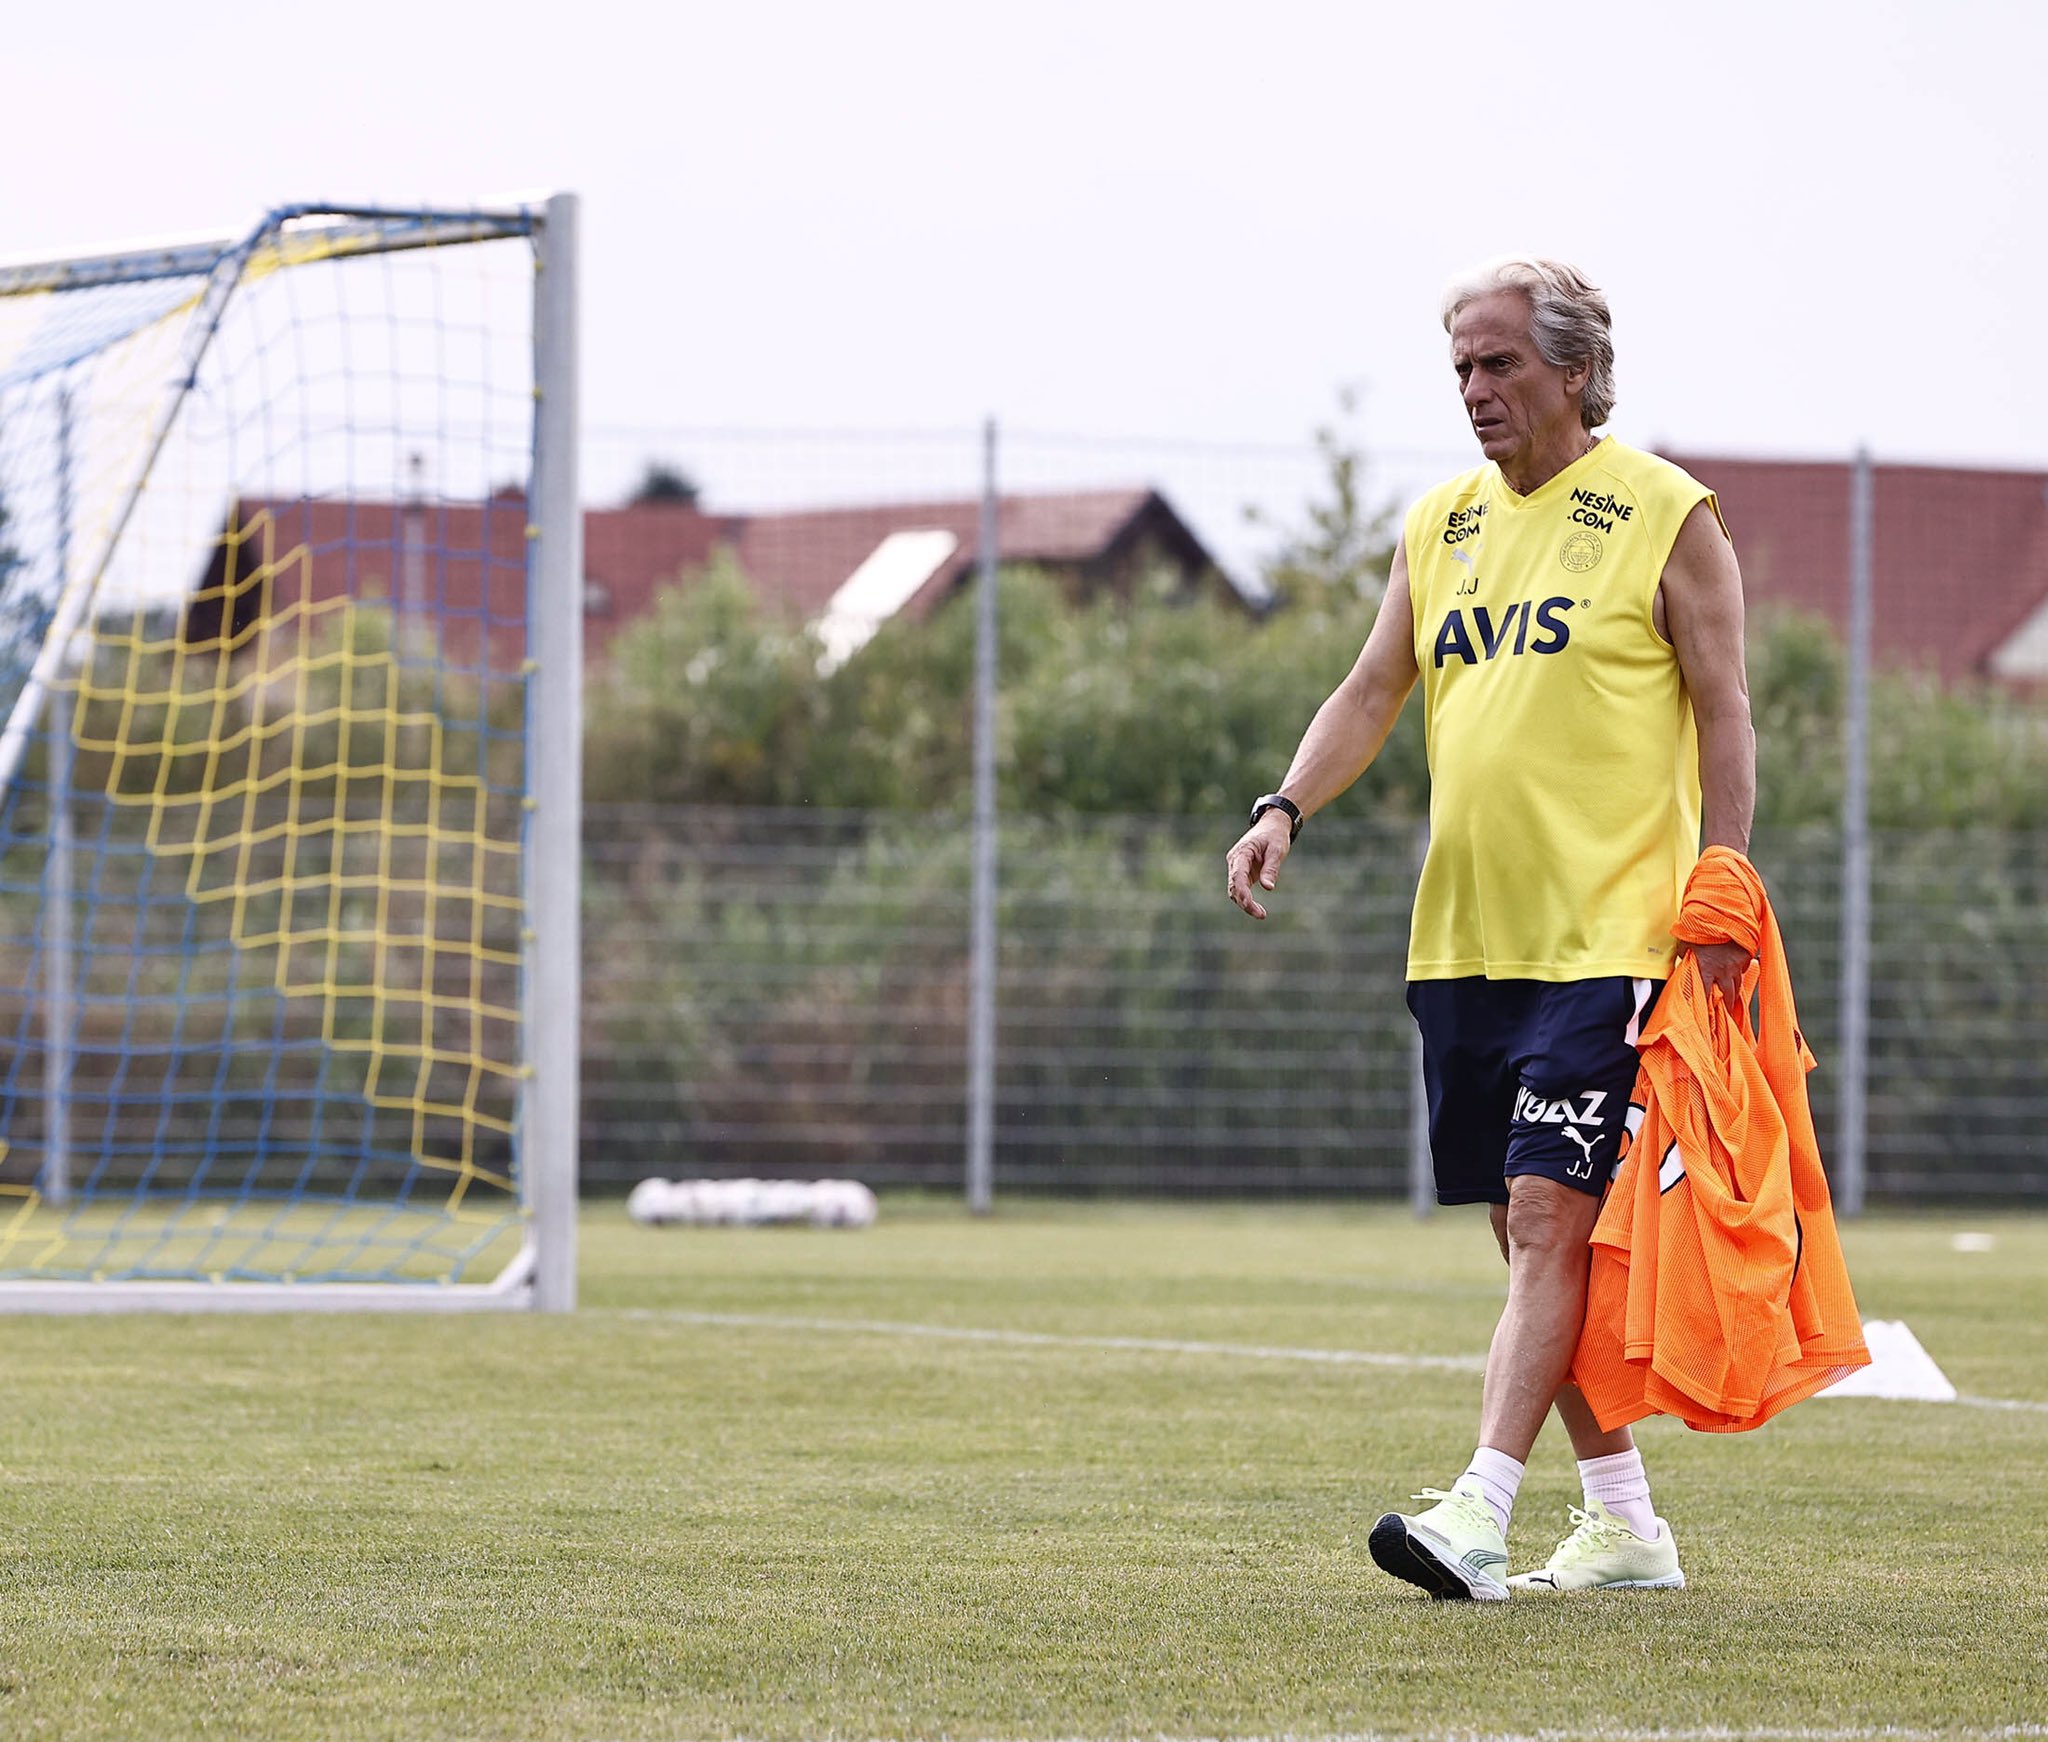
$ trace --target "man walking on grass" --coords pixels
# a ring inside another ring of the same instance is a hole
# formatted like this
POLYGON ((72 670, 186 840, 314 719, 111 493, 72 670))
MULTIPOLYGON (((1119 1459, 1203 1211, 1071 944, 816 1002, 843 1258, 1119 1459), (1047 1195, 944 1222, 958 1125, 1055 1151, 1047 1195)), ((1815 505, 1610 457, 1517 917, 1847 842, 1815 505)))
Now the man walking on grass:
MULTIPOLYGON (((1604 1433, 1567 1375, 1584 1318, 1591 1233, 1626 1125, 1639 1034, 1671 969, 1680 892, 1703 843, 1747 850, 1756 768, 1743 657, 1741 580, 1713 494, 1672 464, 1599 435, 1615 402, 1607 301, 1570 265, 1513 257, 1452 284, 1442 304, 1454 369, 1485 463, 1428 491, 1408 513, 1380 612, 1354 668, 1314 716, 1279 790, 1260 799, 1227 861, 1229 897, 1255 919, 1304 821, 1347 789, 1374 759, 1420 677, 1431 775, 1430 844, 1416 897, 1407 970, 1409 1004, 1421 1031, 1438 1201, 1488 1204, 1511 1280, 1486 1365, 1477 1448, 1465 1472, 1418 1515, 1383 1515, 1369 1538, 1378 1565, 1440 1597, 1504 1599, 1513 1591, 1682 1585, 1684 1574, 1628 1428, 1604 1433), (1527 1457, 1554 1406, 1578 1456, 1586 1503, 1544 1567, 1509 1578, 1506 1533, 1527 1457)), ((1704 979, 1734 1001, 1748 953, 1729 942, 1695 950, 1704 979)))

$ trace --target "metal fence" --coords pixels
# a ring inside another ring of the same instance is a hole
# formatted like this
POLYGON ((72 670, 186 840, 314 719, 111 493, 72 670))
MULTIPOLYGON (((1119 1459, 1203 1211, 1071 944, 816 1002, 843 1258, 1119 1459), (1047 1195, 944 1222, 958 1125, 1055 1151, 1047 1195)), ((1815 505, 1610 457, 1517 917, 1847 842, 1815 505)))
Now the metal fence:
MULTIPOLYGON (((1235 817, 1199 822, 1006 821, 1001 832, 994 1161, 995 1191, 1215 1195, 1401 1194, 1409 1182, 1417 1085, 1402 969, 1419 843, 1413 828, 1321 817, 1294 857, 1264 925, 1245 920, 1223 897, 1222 854, 1238 832, 1235 817)), ((970 830, 966 817, 685 808, 593 810, 587 825, 583 1168, 587 1188, 621 1188, 642 1177, 854 1175, 874 1183, 960 1188, 967 1135, 970 830)), ((1913 833, 1874 841, 1867 1189, 1873 1199, 2048 1199, 2048 1088, 2039 1064, 2048 1034, 2048 835, 1913 833)), ((1784 927, 1805 1032, 1822 1062, 1812 1086, 1825 1146, 1840 1095, 1840 837, 1820 829, 1755 842, 1784 927)))
MULTIPOLYGON (((1411 822, 1374 826, 1357 793, 1314 819, 1266 924, 1247 922, 1222 897, 1222 858, 1250 796, 1286 765, 1272 748, 1207 783, 1235 803, 1197 821, 1003 816, 995 842, 995 972, 978 983, 972 954, 975 834, 954 782, 956 811, 592 807, 585 823, 583 1181, 616 1190, 649 1175, 855 1175, 875 1183, 965 1189, 977 1104, 987 1109, 995 1191, 1399 1195, 1412 1179, 1419 1077, 1401 973, 1420 842, 1411 822), (992 1094, 974 1097, 977 984, 993 990, 992 1094)), ((787 615, 819 623, 911 546, 926 552, 926 605, 972 586, 996 558, 1054 576, 1077 603, 1189 561, 1162 504, 1248 604, 1304 550, 1336 574, 1385 532, 1373 508, 1470 457, 1403 453, 1367 478, 1337 445, 1229 446, 1008 434, 994 457, 982 433, 677 431, 618 433, 596 490, 625 490, 637 460, 672 456, 704 498, 592 524, 584 599, 599 701, 611 676, 603 640, 626 635, 724 562, 787 615)), ((1806 1032, 1823 1062, 1812 1083, 1824 1146, 1877 1199, 2048 1201, 2042 1058, 2048 1009, 2048 834, 2018 830, 1870 832, 1851 803, 1841 825, 1754 842, 1786 928, 1806 1032)), ((1729 504, 1753 598, 1832 614, 1890 664, 1924 646, 1942 678, 2048 679, 2048 614, 2014 630, 2025 591, 1999 555, 2030 540, 2042 489, 2036 476, 1716 460, 1700 468, 1729 504), (1997 581, 2004 644, 1938 632, 1997 581)), ((1978 794, 1936 747, 1918 760, 1890 744, 1917 791, 1897 815, 1979 816, 1978 794)), ((614 792, 655 791, 653 754, 718 759, 654 731, 616 746, 614 792)), ((1764 726, 1779 789, 1812 784, 1832 807, 1836 770, 1797 765, 1818 742, 1764 726)), ((1886 721, 1868 719, 1867 655, 1849 662, 1846 788, 1886 721)), ((750 792, 777 752, 743 724, 721 749, 746 775, 721 791, 750 792)), ((35 935, 39 842, 22 845, 20 938, 35 935)), ((962 621, 901 598, 886 608, 945 629, 962 621)), ((861 727, 894 742, 912 723, 888 714, 861 727)), ((1290 732, 1319 697, 1297 680, 1290 732)), ((963 729, 952 712, 922 727, 933 740, 963 729)), ((2038 743, 2040 714, 2003 722, 2038 743)))
MULTIPOLYGON (((1412 1180, 1419 1085, 1401 968, 1419 844, 1411 826, 1316 818, 1267 925, 1246 922, 1221 897, 1221 858, 1239 822, 1001 819, 995 973, 977 968, 971 817, 700 809, 591 814, 584 1179, 601 1190, 653 1173, 845 1173, 968 1190, 986 1159, 997 1190, 1396 1194, 1412 1180), (995 1048, 982 1048, 993 980, 995 1048)), ((2048 634, 2023 609, 2037 585, 1998 554, 2032 538, 2043 489, 2037 474, 1874 465, 1863 455, 1838 463, 1686 459, 1717 492, 1736 535, 1751 601, 1830 617, 1847 640, 1838 822, 1795 834, 1762 830, 1753 846, 1785 925, 1806 1032, 1821 1059, 1812 1094, 1840 1199, 2048 1199, 2043 1083, 2048 843, 2027 830, 1872 832, 1868 777, 1887 724, 1872 718, 1871 671, 1916 667, 1943 684, 2048 679, 2048 634)), ((1342 416, 1314 443, 1238 446, 1001 432, 597 431, 601 473, 624 487, 636 458, 671 455, 728 522, 741 570, 784 607, 815 614, 805 596, 876 548, 879 520, 839 547, 837 505, 899 504, 891 525, 951 528, 955 587, 974 586, 969 559, 1070 569, 1078 597, 1119 586, 1119 557, 1045 540, 1048 503, 1141 484, 1159 495, 1247 603, 1304 551, 1319 572, 1341 572, 1391 524, 1378 512, 1471 457, 1386 449, 1342 416)), ((1892 815, 1975 816, 1968 789, 1943 800, 1940 750, 1920 761, 1891 734, 1892 815)), ((1811 769, 1765 724, 1777 784, 1835 781, 1833 743, 1811 769)), ((2034 739, 2032 714, 2005 723, 2034 739)))

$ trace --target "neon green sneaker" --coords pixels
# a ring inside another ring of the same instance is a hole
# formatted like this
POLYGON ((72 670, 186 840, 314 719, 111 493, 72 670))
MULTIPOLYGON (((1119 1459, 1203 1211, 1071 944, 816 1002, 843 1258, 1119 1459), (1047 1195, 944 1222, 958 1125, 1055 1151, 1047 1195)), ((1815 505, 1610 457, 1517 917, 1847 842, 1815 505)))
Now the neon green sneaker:
POLYGON ((1438 1502, 1418 1515, 1383 1514, 1369 1536, 1368 1547, 1375 1562, 1391 1575, 1417 1585, 1439 1599, 1505 1600, 1510 1594, 1505 1583, 1507 1557, 1504 1536, 1476 1481, 1462 1477, 1450 1492, 1426 1488, 1414 1497, 1438 1502))
POLYGON ((1639 1537, 1620 1517, 1596 1500, 1588 1508, 1572 1507, 1568 1510, 1575 1527, 1557 1546, 1545 1567, 1508 1578, 1509 1588, 1521 1591, 1573 1591, 1591 1589, 1682 1588, 1685 1583, 1671 1529, 1663 1519, 1658 1520, 1660 1535, 1651 1542, 1639 1537))

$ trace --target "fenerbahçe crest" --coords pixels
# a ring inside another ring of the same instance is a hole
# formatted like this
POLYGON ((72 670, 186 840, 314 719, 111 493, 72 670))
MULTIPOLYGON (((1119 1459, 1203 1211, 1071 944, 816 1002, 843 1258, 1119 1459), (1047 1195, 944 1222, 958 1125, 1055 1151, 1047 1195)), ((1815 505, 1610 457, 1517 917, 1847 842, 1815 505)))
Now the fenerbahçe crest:
POLYGON ((1637 507, 1610 491, 1598 492, 1585 488, 1572 490, 1569 519, 1574 526, 1559 548, 1559 561, 1566 570, 1574 574, 1583 574, 1598 564, 1605 552, 1601 533, 1611 534, 1634 519, 1637 507))

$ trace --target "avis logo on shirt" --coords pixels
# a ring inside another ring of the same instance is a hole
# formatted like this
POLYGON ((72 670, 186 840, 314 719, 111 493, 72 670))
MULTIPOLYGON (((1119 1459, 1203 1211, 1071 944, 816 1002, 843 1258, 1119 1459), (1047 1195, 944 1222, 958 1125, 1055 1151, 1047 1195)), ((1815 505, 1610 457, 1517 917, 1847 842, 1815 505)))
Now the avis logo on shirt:
POLYGON ((1434 666, 1440 669, 1452 657, 1473 665, 1494 659, 1497 654, 1555 654, 1568 645, 1571 631, 1564 615, 1581 601, 1558 595, 1536 604, 1526 600, 1511 604, 1497 621, 1486 606, 1472 606, 1468 615, 1465 607, 1454 607, 1444 618, 1434 644, 1434 666))

